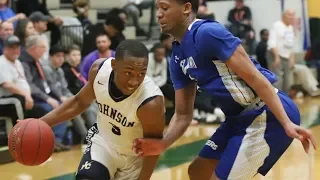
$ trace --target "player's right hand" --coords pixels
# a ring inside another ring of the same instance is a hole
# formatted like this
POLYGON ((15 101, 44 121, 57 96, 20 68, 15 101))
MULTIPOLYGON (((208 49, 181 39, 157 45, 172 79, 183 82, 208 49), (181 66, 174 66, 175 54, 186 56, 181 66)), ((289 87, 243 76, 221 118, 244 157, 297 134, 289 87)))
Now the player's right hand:
POLYGON ((137 155, 141 157, 148 156, 159 155, 167 148, 167 144, 164 140, 160 139, 142 138, 138 138, 134 140, 132 149, 134 150, 137 155))

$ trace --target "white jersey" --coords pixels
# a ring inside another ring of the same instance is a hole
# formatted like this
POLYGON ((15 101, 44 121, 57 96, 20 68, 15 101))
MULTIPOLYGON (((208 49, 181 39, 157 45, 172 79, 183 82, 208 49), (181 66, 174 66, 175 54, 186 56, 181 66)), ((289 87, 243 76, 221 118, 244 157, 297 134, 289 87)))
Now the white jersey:
POLYGON ((97 126, 99 133, 95 136, 94 141, 98 141, 97 143, 101 145, 105 145, 113 149, 121 154, 136 156, 136 153, 132 149, 134 139, 143 137, 143 131, 142 126, 137 116, 137 111, 140 105, 147 99, 156 96, 164 96, 159 88, 147 75, 142 83, 134 93, 125 99, 118 102, 114 101, 110 95, 109 90, 109 79, 112 72, 111 59, 107 59, 101 67, 97 74, 93 85, 95 94, 99 109, 99 112, 97 116, 97 126))

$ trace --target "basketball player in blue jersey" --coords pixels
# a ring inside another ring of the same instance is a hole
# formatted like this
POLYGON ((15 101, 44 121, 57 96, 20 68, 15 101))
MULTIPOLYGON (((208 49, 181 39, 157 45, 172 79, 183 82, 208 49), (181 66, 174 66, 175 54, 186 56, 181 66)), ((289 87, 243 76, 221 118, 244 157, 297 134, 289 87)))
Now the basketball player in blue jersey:
POLYGON ((81 89, 79 93, 64 102, 58 107, 40 119, 52 126, 68 120, 80 114, 85 110, 96 100, 99 107, 99 112, 97 118, 97 122, 93 127, 89 129, 87 137, 88 146, 79 165, 76 177, 77 180, 149 180, 158 160, 158 155, 141 158, 132 150, 132 143, 135 139, 140 137, 161 138, 165 124, 165 111, 164 100, 162 92, 150 78, 145 75, 147 70, 148 60, 148 49, 140 42, 136 40, 125 40, 120 43, 116 50, 115 59, 99 59, 93 64, 89 73, 89 79, 86 85, 81 89))
POLYGON ((175 38, 170 66, 171 77, 175 88, 175 113, 166 132, 161 140, 157 139, 135 139, 133 149, 141 156, 156 155, 161 153, 176 141, 187 130, 193 115, 193 105, 197 89, 211 95, 226 115, 226 119, 208 141, 188 169, 190 180, 206 180, 210 179, 231 180, 249 180, 258 173, 265 176, 295 138, 300 140, 307 153, 309 149, 310 141, 316 147, 314 138, 309 131, 299 126, 300 122, 300 116, 299 111, 293 101, 285 94, 271 85, 276 81, 275 75, 262 67, 253 59, 249 57, 241 45, 241 41, 235 37, 222 25, 215 21, 195 19, 198 8, 198 0, 157 0, 157 17, 163 33, 172 34, 175 38))

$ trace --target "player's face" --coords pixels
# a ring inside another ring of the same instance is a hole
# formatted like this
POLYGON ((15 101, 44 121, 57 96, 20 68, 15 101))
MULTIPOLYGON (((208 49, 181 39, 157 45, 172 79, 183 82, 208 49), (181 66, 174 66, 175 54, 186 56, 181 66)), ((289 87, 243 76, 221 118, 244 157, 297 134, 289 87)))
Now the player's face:
POLYGON ((162 32, 172 34, 172 32, 173 32, 177 31, 179 27, 181 27, 186 19, 186 4, 184 5, 179 4, 176 0, 157 0, 157 6, 156 4, 157 9, 157 13, 156 15, 162 32))
POLYGON ((147 57, 143 58, 128 57, 130 58, 123 60, 112 60, 112 67, 114 71, 115 75, 115 79, 114 80, 116 85, 118 89, 120 89, 123 94, 127 95, 131 95, 140 85, 143 81, 146 74, 148 62, 147 57))

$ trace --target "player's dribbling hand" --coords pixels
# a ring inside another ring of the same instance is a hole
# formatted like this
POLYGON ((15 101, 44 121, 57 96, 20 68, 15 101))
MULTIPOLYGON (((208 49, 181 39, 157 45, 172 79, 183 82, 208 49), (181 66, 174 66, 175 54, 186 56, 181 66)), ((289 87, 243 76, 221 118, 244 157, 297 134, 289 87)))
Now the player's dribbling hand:
POLYGON ((165 141, 160 139, 138 138, 134 140, 132 149, 133 149, 138 156, 142 157, 146 156, 159 155, 167 148, 165 141))
POLYGON ((316 141, 314 137, 309 130, 308 130, 297 125, 293 123, 290 123, 284 127, 287 135, 292 138, 295 138, 300 140, 306 153, 309 153, 310 142, 310 140, 313 146, 315 150, 316 148, 316 141))

